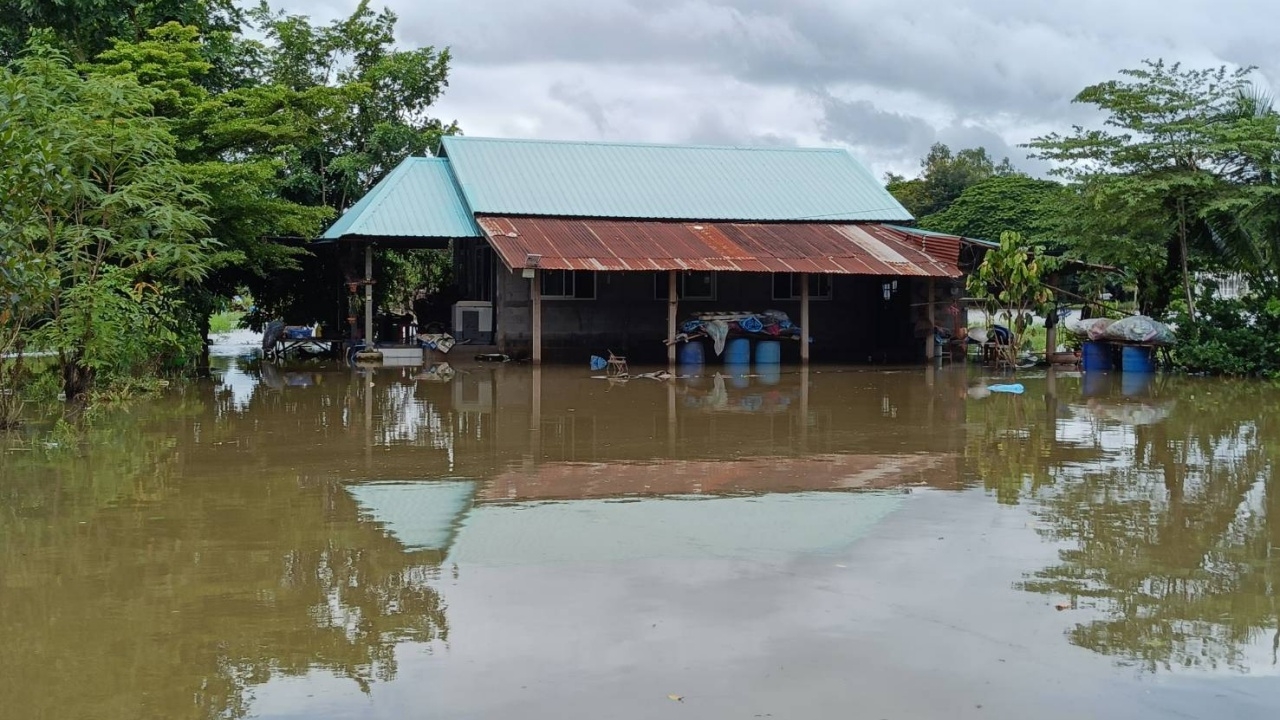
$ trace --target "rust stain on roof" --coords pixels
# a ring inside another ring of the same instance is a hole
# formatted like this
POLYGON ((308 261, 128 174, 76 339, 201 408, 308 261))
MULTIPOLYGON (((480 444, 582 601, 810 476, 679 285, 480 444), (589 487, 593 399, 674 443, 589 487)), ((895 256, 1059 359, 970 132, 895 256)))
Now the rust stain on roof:
POLYGON ((726 223, 491 216, 478 218, 478 223, 508 268, 523 268, 530 253, 542 256, 538 268, 556 270, 643 271, 682 270, 737 272, 797 272, 887 276, 960 277, 959 259, 961 239, 923 234, 877 224, 781 223, 726 223))

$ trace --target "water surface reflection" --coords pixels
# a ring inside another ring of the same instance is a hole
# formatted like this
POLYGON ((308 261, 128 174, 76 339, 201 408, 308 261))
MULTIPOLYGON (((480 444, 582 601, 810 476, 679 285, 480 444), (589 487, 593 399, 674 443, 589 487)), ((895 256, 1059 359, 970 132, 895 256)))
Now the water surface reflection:
POLYGON ((852 697, 869 716, 1073 717, 1262 712, 1280 700, 1243 677, 1274 672, 1280 621, 1275 595, 1280 518, 1275 471, 1280 393, 1255 383, 1032 374, 1021 397, 986 393, 989 380, 962 370, 790 371, 766 377, 604 381, 576 369, 477 364, 370 371, 318 366, 277 367, 223 357, 219 382, 192 386, 98 422, 77 446, 9 445, 0 457, 0 633, 0 693, 20 717, 401 717, 406 716, 649 717, 680 693, 701 717, 847 715, 852 697))

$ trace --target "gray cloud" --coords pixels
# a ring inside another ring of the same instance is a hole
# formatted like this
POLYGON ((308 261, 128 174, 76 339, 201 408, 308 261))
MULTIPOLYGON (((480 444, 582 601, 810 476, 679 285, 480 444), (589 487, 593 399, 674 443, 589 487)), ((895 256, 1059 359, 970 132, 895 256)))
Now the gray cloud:
MULTIPOLYGON (((439 111, 471 133, 666 141, 835 143, 849 146, 879 171, 916 172, 919 158, 935 139, 960 147, 980 144, 1034 173, 1044 170, 1015 146, 1036 135, 1091 118, 1087 109, 1069 103, 1079 90, 1145 58, 1163 57, 1197 66, 1228 64, 1259 66, 1263 78, 1280 77, 1280 50, 1267 23, 1272 4, 1266 0, 1081 0, 1068 3, 1028 3, 1023 0, 856 0, 440 0, 426 5, 409 0, 381 0, 401 14, 400 35, 408 45, 452 46, 456 72, 439 111)), ((283 1, 290 10, 329 15, 355 6, 355 0, 283 1)))

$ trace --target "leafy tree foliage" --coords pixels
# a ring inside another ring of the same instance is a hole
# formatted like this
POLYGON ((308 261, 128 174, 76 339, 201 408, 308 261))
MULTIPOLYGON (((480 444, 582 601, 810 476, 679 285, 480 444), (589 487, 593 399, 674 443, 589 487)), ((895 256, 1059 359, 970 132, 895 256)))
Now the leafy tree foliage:
POLYGON ((141 40, 151 28, 170 22, 194 26, 207 33, 225 33, 238 30, 243 14, 232 0, 0 0, 0 62, 15 59, 34 35, 39 35, 79 61, 87 60, 110 47, 114 39, 121 38, 141 40))
POLYGON ((1057 261, 1038 252, 1017 233, 1007 232, 1001 234, 999 247, 987 251, 981 264, 966 282, 969 295, 986 304, 990 319, 1001 313, 1009 314, 1013 338, 1004 348, 1008 355, 1007 360, 1011 365, 1015 364, 1021 337, 1032 323, 1032 313, 1046 314, 1052 295, 1044 281, 1057 261))
POLYGON ((1104 262, 1130 268, 1138 282, 1141 305, 1151 315, 1165 312, 1181 284, 1190 317, 1195 319, 1194 270, 1213 264, 1213 219, 1236 201, 1243 185, 1259 177, 1257 154, 1273 157, 1279 145, 1274 118, 1260 123, 1240 113, 1241 99, 1249 89, 1250 68, 1191 70, 1159 61, 1148 61, 1141 68, 1121 71, 1122 78, 1084 88, 1074 101, 1095 106, 1105 114, 1104 129, 1075 128, 1069 135, 1053 133, 1031 141, 1035 156, 1058 163, 1057 172, 1077 184, 1081 191, 1081 202, 1068 214, 1077 221, 1073 230, 1077 252, 1104 262))
POLYGON ((1007 157, 999 163, 993 162, 984 147, 965 149, 955 153, 945 144, 935 143, 921 163, 922 170, 919 177, 909 180, 900 175, 889 174, 886 178, 886 187, 911 214, 919 218, 943 211, 962 194, 965 189, 994 176, 1012 176, 1018 174, 1007 157))
POLYGON ((0 148, 0 164, 19 169, 6 189, 5 212, 0 219, 0 256, 19 259, 22 275, 9 304, 23 307, 20 323, 11 326, 41 348, 56 351, 68 398, 84 394, 97 374, 127 374, 156 369, 157 363, 191 353, 193 342, 180 288, 204 278, 213 247, 206 239, 205 198, 183 176, 166 123, 150 114, 153 93, 131 79, 78 75, 58 52, 36 45, 29 56, 0 73, 0 124, 8 140, 0 148))
POLYGON ((1069 190, 1060 183, 1018 175, 1002 175, 992 177, 966 188, 946 210, 921 218, 918 223, 925 229, 968 237, 995 240, 1005 231, 1016 232, 1033 241, 1044 242, 1054 239, 1062 221, 1061 212, 1068 199, 1069 190))

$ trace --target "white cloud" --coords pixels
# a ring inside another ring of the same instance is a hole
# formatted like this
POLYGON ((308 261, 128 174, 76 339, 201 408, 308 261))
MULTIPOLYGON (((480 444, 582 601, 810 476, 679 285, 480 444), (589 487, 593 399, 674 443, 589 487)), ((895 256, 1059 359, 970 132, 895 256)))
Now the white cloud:
MULTIPOLYGON (((1091 0, 1029 3, 1022 0, 973 0, 951 3, 926 0, 439 0, 383 0, 401 16, 400 33, 407 45, 451 46, 455 60, 450 89, 437 108, 442 118, 457 119, 468 134, 530 137, 742 143, 847 144, 877 171, 914 172, 928 145, 937 139, 959 146, 978 142, 1032 171, 1040 170, 1016 145, 1046 131, 1065 128, 1090 116, 1069 101, 1082 87, 1158 56, 1192 65, 1259 65, 1263 78, 1280 77, 1280 51, 1268 21, 1272 4, 1264 0, 1091 0)), ((283 1, 285 9, 329 19, 355 6, 357 0, 283 1)))

